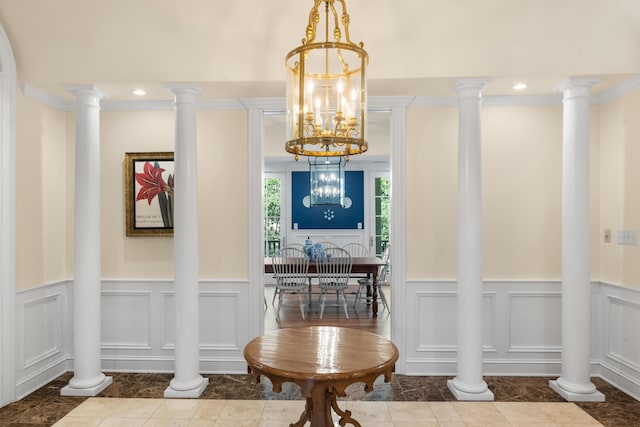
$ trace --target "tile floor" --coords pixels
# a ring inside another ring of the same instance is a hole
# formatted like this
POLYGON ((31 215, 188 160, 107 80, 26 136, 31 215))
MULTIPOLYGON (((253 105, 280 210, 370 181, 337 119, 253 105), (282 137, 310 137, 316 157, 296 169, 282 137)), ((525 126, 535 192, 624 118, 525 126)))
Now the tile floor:
MULTIPOLYGON (((304 405, 302 401, 271 400, 267 401, 245 400, 188 400, 97 398, 89 398, 56 423, 55 427, 82 426, 206 427, 281 427, 297 420, 304 405)), ((407 427, 510 426, 550 427, 555 426, 601 426, 597 421, 573 403, 487 402, 393 402, 341 401, 340 407, 351 410, 355 419, 365 427, 407 427)), ((335 425, 339 425, 336 416, 335 425)))
MULTIPOLYGON (((96 398, 60 396, 60 389, 69 383, 73 373, 66 373, 23 399, 0 409, 0 427, 27 427, 61 425, 183 426, 287 426, 298 419, 303 407, 302 397, 297 386, 285 382, 281 393, 274 393, 268 381, 255 385, 249 375, 206 375, 210 382, 199 400, 162 400, 164 390, 172 378, 172 374, 107 373, 114 382, 96 398), (245 419, 231 419, 238 409, 243 408, 243 416, 258 411, 260 419, 253 415, 245 419), (172 419, 171 410, 177 405, 182 418, 172 419), (75 417, 91 418, 83 420, 75 417)), ((415 377, 395 374, 390 383, 377 382, 372 393, 365 394, 362 385, 356 384, 347 389, 347 397, 340 401, 340 407, 352 410, 363 427, 392 426, 532 426, 536 427, 598 425, 594 420, 607 427, 640 427, 640 402, 597 377, 592 379, 598 390, 605 394, 606 402, 569 404, 548 387, 549 377, 484 377, 495 396, 495 402, 472 403, 455 401, 446 384, 447 377, 415 377), (405 422, 402 417, 418 417, 405 422), (493 415, 497 417, 489 421, 484 417, 493 415), (380 411, 375 417, 371 411, 380 411)))

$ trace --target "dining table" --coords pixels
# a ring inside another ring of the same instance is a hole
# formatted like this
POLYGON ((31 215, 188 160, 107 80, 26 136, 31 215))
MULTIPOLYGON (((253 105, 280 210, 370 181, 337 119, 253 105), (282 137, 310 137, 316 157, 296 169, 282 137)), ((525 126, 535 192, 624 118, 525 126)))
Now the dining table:
POLYGON ((268 332, 255 338, 246 345, 243 353, 248 365, 248 370, 259 383, 262 375, 271 380, 273 392, 280 392, 284 382, 296 383, 300 388, 302 396, 306 398, 306 405, 298 421, 290 424, 290 427, 303 427, 309 420, 311 427, 333 427, 332 411, 340 416, 339 425, 343 426, 348 423, 356 427, 361 427, 360 423, 353 418, 351 410, 343 410, 338 406, 337 397, 346 397, 347 387, 356 383, 363 383, 365 392, 372 392, 377 377, 384 376, 385 382, 390 382, 399 354, 397 347, 389 340, 381 336, 359 329, 329 326, 312 326, 310 327, 286 328, 268 332))
MULTIPOLYGON (((365 274, 372 279, 371 304, 372 317, 377 317, 378 313, 378 288, 377 283, 378 269, 387 264, 381 258, 375 257, 351 257, 352 263, 351 274, 365 274)), ((268 274, 274 274, 273 265, 271 257, 265 257, 264 262, 264 272, 268 274)), ((316 275, 318 271, 316 261, 310 260, 308 268, 308 274, 311 276, 316 275)), ((311 282, 309 288, 309 294, 311 291, 311 282)))

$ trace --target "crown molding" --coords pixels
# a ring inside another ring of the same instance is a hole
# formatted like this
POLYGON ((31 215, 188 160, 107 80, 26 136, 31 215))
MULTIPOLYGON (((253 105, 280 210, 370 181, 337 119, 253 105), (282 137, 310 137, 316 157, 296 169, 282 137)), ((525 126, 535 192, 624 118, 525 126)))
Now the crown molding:
POLYGON ((208 100, 202 100, 197 103, 198 110, 242 110, 246 109, 241 99, 210 99, 208 100))
POLYGON ((127 101, 109 101, 105 100, 101 105, 101 109, 107 111, 151 111, 174 110, 174 101, 170 100, 154 101, 145 100, 127 101))
POLYGON ((457 106, 458 102, 456 97, 452 96, 419 96, 414 98, 410 105, 412 107, 453 107, 457 106))
POLYGON ((22 83, 19 85, 23 96, 24 96, 32 99, 54 108, 67 112, 74 111, 74 101, 68 101, 26 83, 22 83))
MULTIPOLYGON (((534 106, 561 105, 562 99, 561 95, 507 95, 503 96, 482 96, 482 106, 534 106)), ((416 97, 411 104, 412 107, 456 107, 458 104, 458 97, 452 96, 450 97, 416 97)))
MULTIPOLYGON (((136 100, 134 101, 106 101, 101 104, 101 109, 107 111, 172 111, 176 108, 173 100, 158 100, 154 101, 136 100)), ((212 99, 210 100, 200 100, 196 102, 196 106, 197 110, 230 110, 245 109, 240 100, 230 99, 212 99)))
POLYGON ((397 107, 408 107, 414 101, 415 97, 413 96, 372 96, 368 98, 368 106, 369 110, 375 110, 392 108, 397 107))
POLYGON ((537 106, 562 105, 562 96, 558 94, 559 95, 516 95, 494 96, 483 96, 482 101, 482 105, 489 106, 537 106))
MULTIPOLYGON (((198 100, 197 105, 197 110, 250 110, 255 109, 277 111, 281 112, 286 110, 285 97, 281 98, 250 98, 228 99, 212 99, 198 100)), ((369 97, 368 104, 369 110, 380 110, 395 107, 457 107, 457 98, 453 96, 402 96, 396 97, 388 96, 369 97)), ((537 106, 562 105, 562 94, 555 95, 522 95, 482 96, 482 106, 537 106)), ((133 101, 118 101, 102 100, 101 109, 107 111, 151 111, 174 110, 174 102, 170 100, 154 101, 137 100, 133 101)), ((67 112, 74 112, 74 102, 65 100, 33 86, 27 83, 21 83, 20 88, 23 95, 49 106, 67 112)), ((640 89, 640 74, 606 91, 592 97, 592 103, 598 105, 605 104, 630 93, 640 89)))
POLYGON ((630 93, 636 90, 640 89, 640 75, 632 78, 623 82, 616 86, 606 91, 601 93, 596 97, 595 102, 598 104, 605 104, 617 98, 621 97, 630 93))
POLYGON ((285 98, 279 98, 272 97, 270 98, 241 98, 240 101, 244 107, 248 110, 261 110, 284 111, 286 110, 285 98))

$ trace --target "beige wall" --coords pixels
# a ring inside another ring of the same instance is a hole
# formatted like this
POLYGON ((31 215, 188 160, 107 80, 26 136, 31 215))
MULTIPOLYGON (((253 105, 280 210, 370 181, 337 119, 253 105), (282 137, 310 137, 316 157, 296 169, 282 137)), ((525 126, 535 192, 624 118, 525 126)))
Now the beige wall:
MULTIPOLYGON (((483 106, 482 111, 483 250, 484 278, 488 280, 558 280, 561 276, 562 106, 483 106)), ((407 146, 407 278, 411 280, 436 280, 455 279, 457 275, 457 173, 458 115, 457 108, 411 108, 408 113, 407 146)), ((596 159, 592 164, 592 182, 597 182, 598 115, 595 107, 592 112, 591 149, 596 159)), ((592 270, 598 272, 597 237, 594 240, 592 270)), ((597 186, 592 192, 592 204, 597 202, 597 186)), ((597 234, 597 212, 596 219, 592 218, 593 230, 597 234)))
POLYGON ((407 243, 406 247, 407 263, 407 279, 456 279, 456 246, 457 227, 456 216, 457 192, 457 108, 410 108, 407 114, 407 169, 406 173, 407 215, 407 243))
MULTIPOLYGON (((247 120, 245 111, 202 111, 197 114, 198 165, 200 278, 244 279, 248 278, 247 193, 247 120)), ((123 162, 125 152, 174 151, 174 111, 133 112, 102 112, 101 114, 102 198, 102 276, 109 279, 136 278, 161 278, 171 279, 173 275, 173 239, 169 237, 125 237, 124 184, 123 162)))
POLYGON ((16 289, 21 290, 69 278, 69 257, 67 211, 70 189, 68 185, 68 177, 73 175, 73 163, 67 158, 66 137, 66 114, 36 101, 24 97, 18 92, 16 101, 17 105, 16 154, 16 289))
POLYGON ((109 279, 126 278, 171 278, 173 274, 173 241, 171 237, 125 237, 124 196, 124 152, 150 152, 173 151, 174 135, 173 111, 130 112, 110 112, 102 111, 100 117, 101 137, 101 178, 102 204, 101 210, 102 238, 102 277, 109 279))
POLYGON ((640 109, 640 90, 630 94, 617 99, 601 107, 601 120, 600 137, 601 141, 600 166, 601 170, 600 191, 600 242, 604 229, 611 229, 613 242, 600 244, 601 266, 600 277, 602 281, 640 288, 640 246, 617 245, 616 232, 623 229, 640 230, 640 160, 640 121, 637 116, 640 109))
POLYGON ((562 107, 506 107, 490 106, 482 109, 483 147, 483 244, 484 278, 489 279, 546 279, 557 280, 560 276, 561 247, 562 155, 562 107))
POLYGON ((198 124, 199 221, 201 235, 200 244, 200 277, 204 279, 248 279, 248 146, 247 139, 248 117, 246 111, 209 111, 198 113, 198 124))
MULTIPOLYGON (((17 118, 17 290, 73 278, 73 250, 75 115, 54 109, 19 95, 17 118)), ((243 279, 248 278, 247 189, 247 117, 245 111, 202 111, 198 113, 198 149, 200 254, 200 278, 243 279)), ((173 239, 169 237, 125 237, 123 160, 125 152, 156 151, 174 151, 174 111, 130 112, 103 112, 101 116, 101 174, 102 276, 106 279, 171 279, 173 275, 173 239)))
MULTIPOLYGON (((487 280, 558 280, 561 276, 560 266, 562 106, 484 106, 482 111, 484 275, 487 280)), ((73 200, 74 116, 18 95, 17 138, 17 289, 24 289, 73 277, 73 200)), ((407 278, 411 280, 444 280, 456 278, 457 109, 448 107, 410 108, 407 117, 407 278)), ((640 110, 640 91, 592 109, 591 162, 592 278, 640 288, 640 269, 637 246, 622 246, 615 243, 616 229, 640 229, 640 169, 634 166, 640 158, 640 123, 633 114, 640 110), (602 244, 602 229, 612 229, 614 243, 602 244)), ((198 116, 198 147, 200 246, 200 277, 204 279, 246 279, 248 275, 247 116, 246 111, 199 111, 198 116)), ((124 237, 123 158, 126 151, 172 151, 173 145, 174 111, 120 112, 101 112, 102 200, 102 276, 106 279, 173 278, 173 239, 162 237, 124 237)))

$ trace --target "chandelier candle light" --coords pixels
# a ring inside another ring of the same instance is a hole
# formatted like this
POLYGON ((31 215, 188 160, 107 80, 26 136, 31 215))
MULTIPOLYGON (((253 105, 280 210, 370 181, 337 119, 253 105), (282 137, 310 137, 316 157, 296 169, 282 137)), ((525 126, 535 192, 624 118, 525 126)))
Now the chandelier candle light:
POLYGON ((294 155, 297 161, 300 155, 314 157, 344 157, 345 161, 349 161, 349 156, 364 153, 369 146, 365 138, 365 127, 367 107, 367 96, 365 72, 369 56, 363 48, 363 43, 356 44, 351 41, 349 33, 350 18, 344 0, 314 0, 302 45, 289 52, 286 58, 287 78, 287 140, 285 150, 294 155), (324 40, 317 38, 319 28, 324 27, 324 40), (336 10, 336 4, 341 6, 341 16, 336 10), (330 32, 330 21, 333 28, 330 32))

